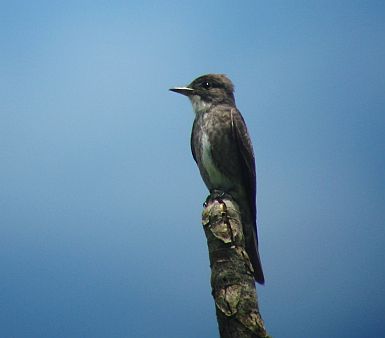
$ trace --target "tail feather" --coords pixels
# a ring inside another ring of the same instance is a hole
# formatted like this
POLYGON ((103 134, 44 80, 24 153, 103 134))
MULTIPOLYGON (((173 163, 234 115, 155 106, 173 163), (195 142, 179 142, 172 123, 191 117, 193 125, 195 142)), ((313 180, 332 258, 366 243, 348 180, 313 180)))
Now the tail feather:
POLYGON ((254 277, 257 283, 264 285, 265 281, 264 274, 262 268, 262 266, 259 254, 258 247, 257 243, 256 242, 254 238, 254 242, 253 245, 246 245, 246 250, 248 254, 252 264, 254 271, 254 277))
POLYGON ((244 223, 244 227, 245 243, 246 251, 250 259, 252 266, 254 270, 254 278, 258 283, 263 285, 265 282, 264 273, 263 273, 261 261, 258 248, 258 243, 256 231, 256 225, 248 223, 244 223))

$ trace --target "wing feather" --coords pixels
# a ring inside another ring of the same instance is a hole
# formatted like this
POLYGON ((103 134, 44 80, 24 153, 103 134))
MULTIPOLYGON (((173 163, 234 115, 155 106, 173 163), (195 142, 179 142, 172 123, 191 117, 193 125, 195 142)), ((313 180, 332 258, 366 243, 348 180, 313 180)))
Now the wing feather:
POLYGON ((242 116, 239 111, 234 108, 231 112, 232 133, 238 147, 242 164, 243 169, 242 174, 244 185, 250 204, 250 208, 254 221, 256 218, 256 177, 255 160, 252 145, 247 129, 245 122, 242 116))

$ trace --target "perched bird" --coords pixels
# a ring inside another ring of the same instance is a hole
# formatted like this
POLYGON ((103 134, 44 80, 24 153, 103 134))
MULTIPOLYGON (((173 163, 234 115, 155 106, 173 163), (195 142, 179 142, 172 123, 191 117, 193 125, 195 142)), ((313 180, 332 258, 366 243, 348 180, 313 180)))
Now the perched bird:
POLYGON ((210 192, 217 190, 225 192, 231 195, 240 207, 241 217, 244 228, 245 243, 246 251, 250 258, 254 271, 254 278, 259 284, 264 284, 264 278, 258 248, 258 242, 256 220, 256 183, 255 162, 252 144, 244 120, 235 103, 233 83, 224 75, 220 74, 207 74, 199 77, 186 86, 171 88, 170 90, 187 96, 191 101, 195 116, 191 137, 191 148, 193 157, 197 164, 204 182, 210 192))

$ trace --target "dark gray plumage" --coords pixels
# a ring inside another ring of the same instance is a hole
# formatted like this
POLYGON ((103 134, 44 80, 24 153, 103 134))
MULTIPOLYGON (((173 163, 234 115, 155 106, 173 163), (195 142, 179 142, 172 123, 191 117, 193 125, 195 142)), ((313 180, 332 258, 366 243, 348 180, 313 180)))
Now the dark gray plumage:
POLYGON ((186 87, 177 87, 170 90, 187 96, 191 101, 195 115, 191 138, 191 151, 200 171, 202 178, 210 192, 217 190, 223 191, 231 195, 239 205, 245 234, 246 249, 254 269, 255 280, 259 283, 264 284, 264 277, 258 250, 258 242, 256 222, 256 185, 255 162, 251 141, 243 117, 236 107, 233 91, 233 83, 223 74, 209 74, 197 78, 186 87))

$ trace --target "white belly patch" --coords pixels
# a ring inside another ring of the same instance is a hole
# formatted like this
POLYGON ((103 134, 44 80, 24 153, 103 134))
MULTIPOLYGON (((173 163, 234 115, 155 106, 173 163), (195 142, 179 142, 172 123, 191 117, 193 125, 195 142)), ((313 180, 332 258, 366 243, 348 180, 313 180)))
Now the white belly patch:
POLYGON ((202 140, 202 162, 203 166, 209 177, 209 180, 212 186, 212 188, 223 189, 227 187, 231 186, 231 182, 219 171, 214 163, 211 153, 211 145, 209 141, 207 133, 203 133, 202 140))

